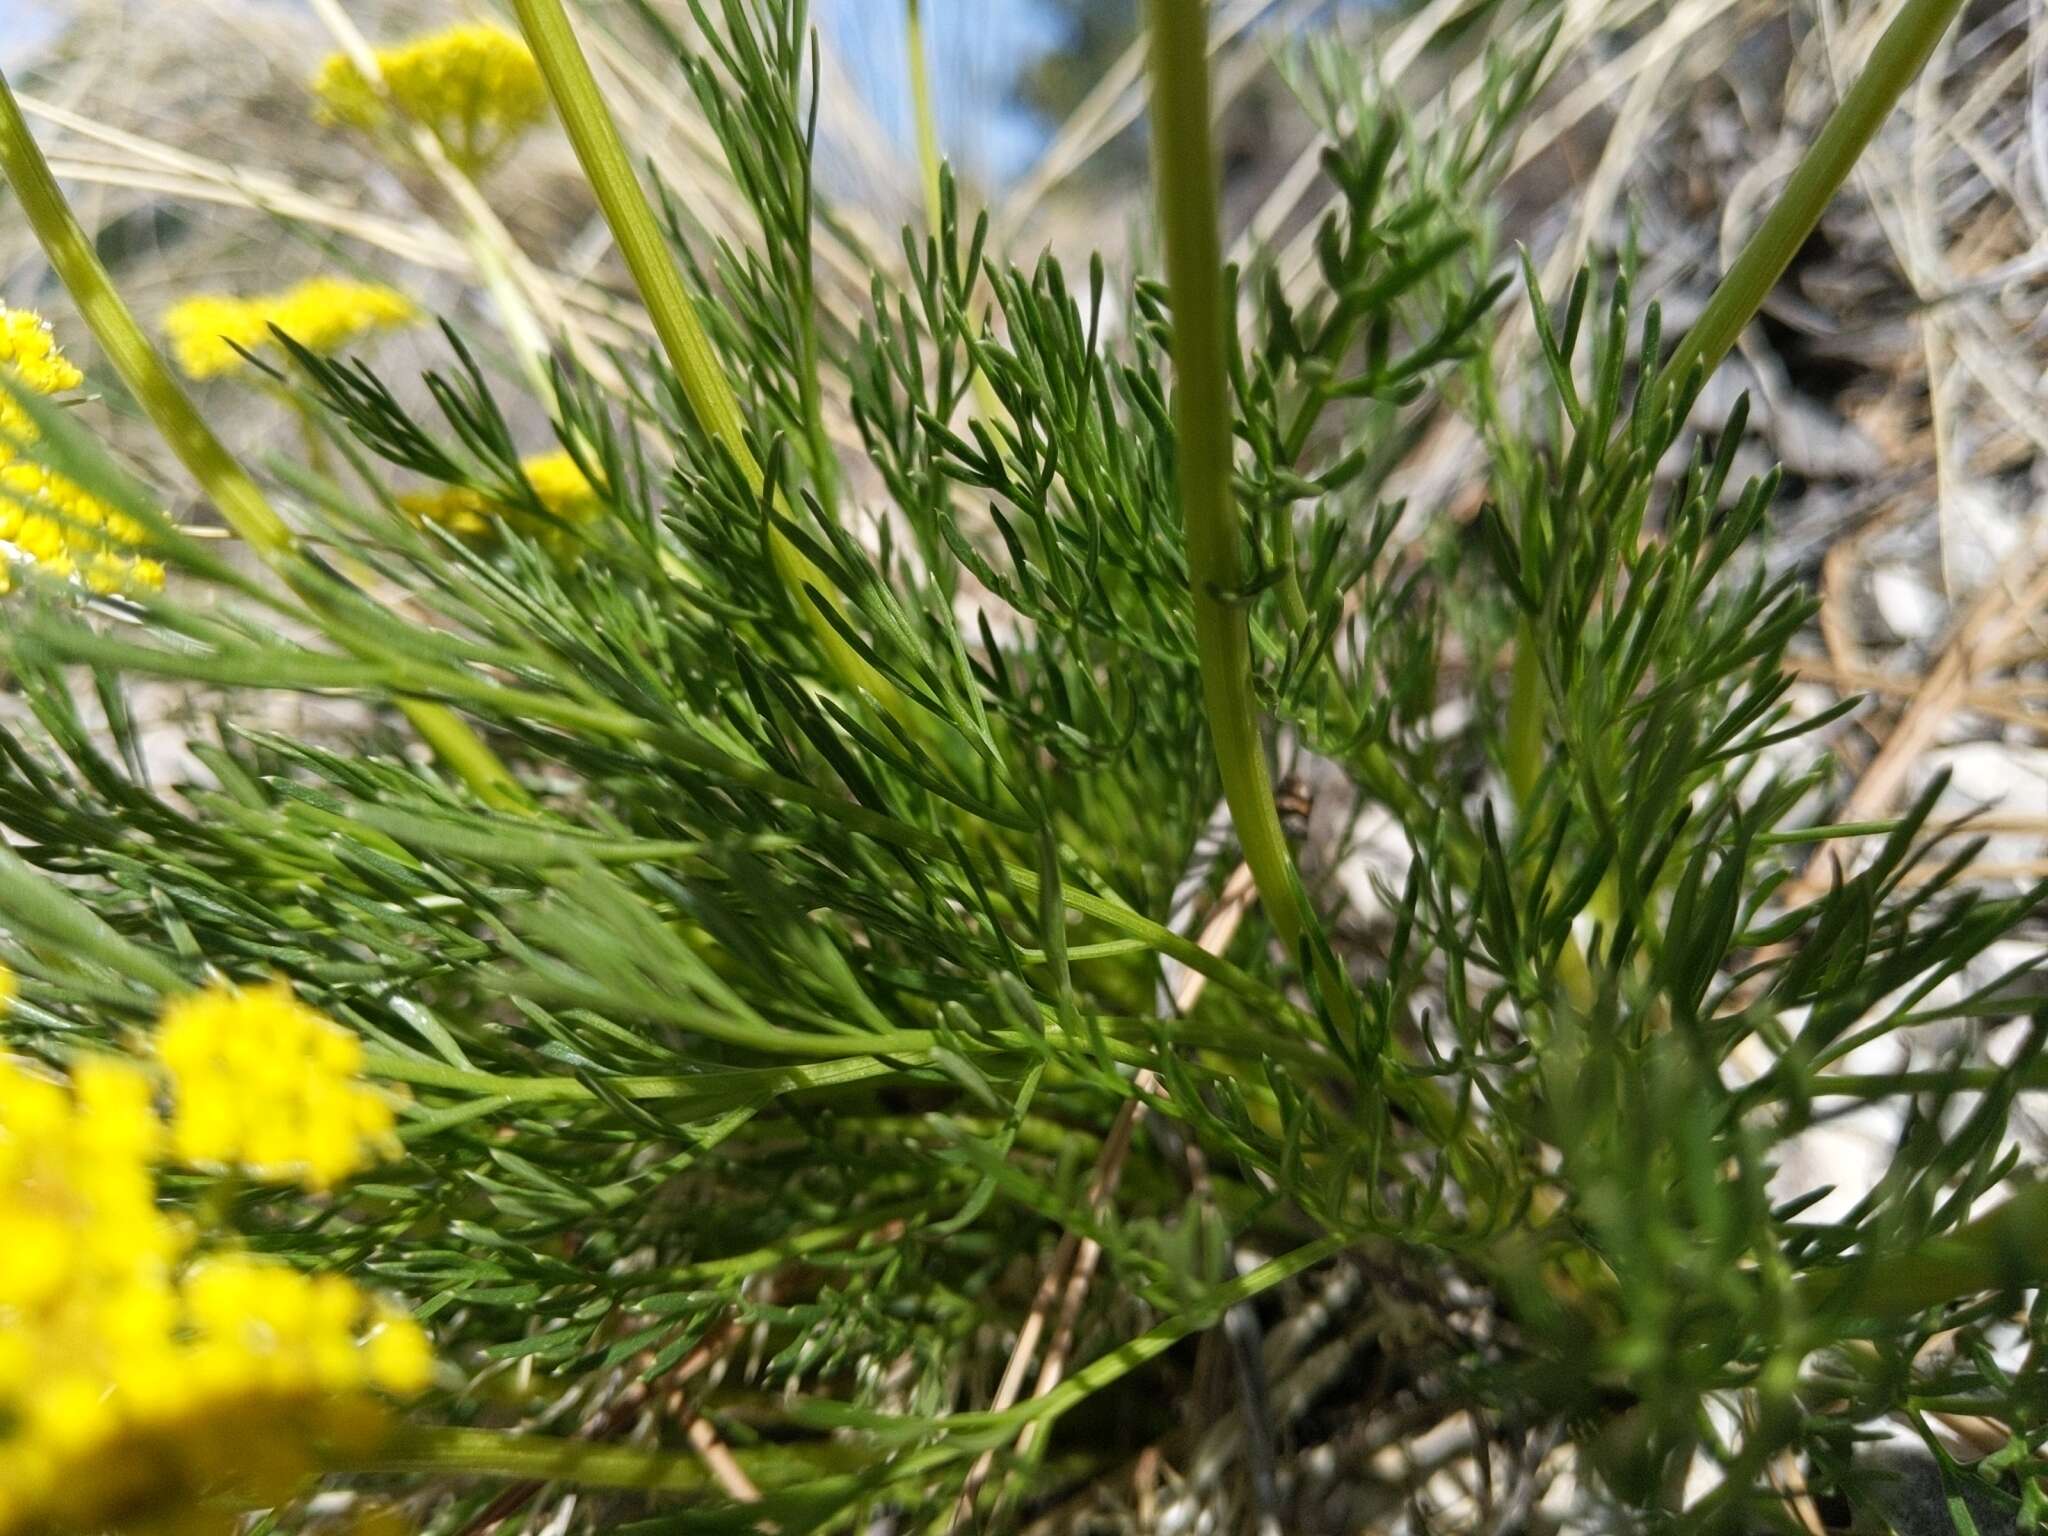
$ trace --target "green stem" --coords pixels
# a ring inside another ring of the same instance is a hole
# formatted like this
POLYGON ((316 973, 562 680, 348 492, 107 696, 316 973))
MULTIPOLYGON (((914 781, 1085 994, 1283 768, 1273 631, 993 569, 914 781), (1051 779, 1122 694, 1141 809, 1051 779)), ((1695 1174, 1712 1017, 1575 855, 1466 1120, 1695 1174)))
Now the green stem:
MULTIPOLYGON (((1796 1095, 1803 1100, 1839 1097, 1876 1101, 1911 1094, 1946 1095, 1987 1092, 2005 1085, 2012 1077, 2012 1069, 1997 1067, 1922 1070, 1872 1074, 1818 1074, 1803 1080, 1793 1079, 1769 1095, 1770 1101, 1778 1102, 1796 1095)), ((2048 1091, 2048 1060, 2035 1060, 2019 1068, 2019 1087, 2024 1091, 2048 1091)))
MULTIPOLYGON (((296 539, 244 468, 206 424, 129 311, 68 204, 26 122, 4 73, 0 73, 0 165, 48 258, 111 364, 172 451, 217 507, 235 533, 288 582, 299 554, 296 539)), ((422 736, 487 802, 501 806, 522 803, 511 774, 463 720, 443 706, 411 698, 397 702, 422 736)))
POLYGON ((307 469, 314 475, 323 478, 332 478, 332 462, 327 442, 313 413, 301 399, 285 386, 272 384, 269 391, 291 413, 298 431, 307 469))
MULTIPOLYGON (((538 319, 513 278, 510 261, 500 238, 504 232, 501 224, 495 231, 474 218, 466 219, 465 241, 479 276, 497 311, 501 324, 536 400, 545 402, 559 419, 566 417, 549 366, 550 346, 538 319)), ((481 194, 465 172, 451 165, 450 175, 462 178, 481 201, 481 194)))
MULTIPOLYGON (((504 1076, 388 1051, 368 1052, 363 1070, 374 1078, 447 1092, 474 1094, 511 1104, 602 1102, 606 1097, 670 1105, 678 1118, 703 1116, 789 1093, 830 1088, 906 1072, 930 1064, 938 1042, 930 1033, 908 1031, 885 1035, 818 1036, 810 1047, 815 1059, 804 1064, 668 1076, 624 1076, 602 1079, 603 1095, 587 1079, 565 1075, 504 1076)), ((1310 1041, 1268 1039, 1254 1029, 1220 1021, 1212 1024, 1175 1020, 1165 1036, 1177 1045, 1249 1060, 1272 1058, 1313 1074, 1329 1069, 1328 1053, 1310 1041)), ((1143 1048, 1159 1035, 1159 1020, 1106 1017, 1087 1021, 1090 1030, 1100 1030, 1118 1059, 1144 1060, 1143 1048)), ((1047 1036, 1086 1046, 1090 1037, 1047 1020, 1045 1036, 1033 1037, 1017 1031, 992 1031, 982 1043, 991 1052, 1028 1053, 1047 1036)), ((0 895, 6 891, 5 850, 0 850, 0 895)))
POLYGON ((694 1450, 668 1450, 599 1443, 514 1432, 455 1427, 403 1426, 379 1448, 365 1454, 330 1456, 330 1470, 390 1474, 479 1476, 519 1481, 572 1483, 582 1486, 649 1492, 680 1493, 717 1492, 718 1485, 694 1450))
POLYGON ((1532 804, 1543 767, 1545 702, 1543 678, 1537 641, 1531 621, 1525 616, 1517 624, 1505 729, 1505 775, 1516 807, 1525 813, 1532 804))
MULTIPOLYGON (((1253 673, 1238 512, 1233 499, 1233 432, 1226 363, 1230 317, 1226 312, 1218 207, 1219 179, 1211 132, 1205 0, 1152 0, 1149 6, 1156 186, 1172 306, 1178 491, 1183 516, 1205 711, 1226 796, 1240 844, 1268 917, 1290 950, 1298 947, 1308 931, 1308 916, 1273 798, 1252 683, 1253 673)), ((1332 1009, 1348 1010, 1349 983, 1332 964, 1319 963, 1320 978, 1332 1009)))
MULTIPOLYGON (((1527 814, 1534 801, 1543 766, 1546 693, 1534 626, 1526 616, 1518 621, 1505 728, 1505 770, 1512 800, 1519 812, 1527 814)), ((1583 949, 1576 937, 1567 937, 1559 956, 1557 974, 1568 1000, 1582 1013, 1592 1006, 1597 992, 1583 949)), ((1605 927, 1612 932, 1611 913, 1605 927)))
MULTIPOLYGON (((931 87, 929 58, 922 18, 922 0, 905 0, 906 67, 910 82, 921 189, 929 234, 935 242, 945 239, 944 203, 941 168, 942 163, 931 87)), ((982 369, 973 366, 968 379, 983 421, 993 424, 1008 420, 1008 414, 982 369)))
POLYGON ((1002 1412, 966 1412, 938 1418, 897 1420, 889 1426, 893 1432, 975 1435, 1011 1434, 1026 1424, 1063 1414, 1086 1398, 1162 1354, 1193 1333, 1213 1325, 1231 1307, 1253 1299, 1342 1251, 1349 1239, 1334 1234, 1312 1241, 1209 1291, 1202 1301, 1080 1368, 1051 1391, 1002 1412))
MULTIPOLYGON (((1274 527, 1274 562, 1280 570, 1278 589, 1283 613, 1291 629, 1300 634, 1312 623, 1301 582, 1297 559, 1292 503, 1282 507, 1274 527)), ((1330 398, 1328 383, 1315 383, 1307 388, 1291 419, 1280 444, 1279 463, 1295 469, 1330 398)), ((1317 347, 1318 354, 1335 363, 1349 346, 1359 318, 1357 305, 1341 299, 1337 314, 1332 317, 1326 345, 1317 347)), ((1340 720, 1356 719, 1347 696, 1339 695, 1340 720)))
POLYGON ((664 1286, 698 1287, 722 1280, 742 1279, 804 1256, 841 1247, 895 1223, 930 1214, 935 1200, 948 1199, 946 1175, 938 1174, 935 1183, 925 1184, 915 1198, 874 1205, 843 1221, 802 1230, 773 1243, 743 1253, 642 1272, 642 1280, 664 1286))
MULTIPOLYGON (((602 1080, 608 1092, 632 1101, 690 1101, 689 1112, 710 1112, 758 1097, 833 1086, 891 1073, 922 1063, 929 1052, 930 1036, 921 1036, 925 1043, 892 1055, 886 1062, 871 1055, 854 1055, 810 1065, 697 1074, 677 1077, 629 1076, 602 1080)), ((476 1093, 521 1103, 599 1100, 600 1095, 582 1079, 568 1076, 509 1077, 459 1068, 388 1052, 371 1052, 365 1060, 365 1071, 373 1077, 441 1090, 476 1093)))
POLYGON ((1836 108, 1786 184, 1777 201, 1716 288, 1698 320, 1674 350, 1659 379, 1664 386, 1676 384, 1695 363, 1710 373, 1727 353, 1820 220, 1824 210, 1904 90, 1921 69, 1962 6, 1963 0, 1908 0, 1878 42, 1858 79, 1836 108))
POLYGON ((929 60, 922 19, 922 0, 906 0, 906 50, 922 192, 929 231, 936 239, 942 231, 941 160, 930 81, 929 60))
POLYGON ((819 501, 827 516, 837 522, 839 515, 839 467, 825 419, 822 385, 823 366, 819 338, 816 289, 807 270, 804 284, 800 342, 802 349, 800 399, 810 451, 811 469, 819 501))
MULTIPOLYGON (((1278 588, 1283 616, 1291 632, 1301 635, 1313 624, 1299 574, 1296 535, 1292 507, 1282 507, 1273 526, 1273 560, 1280 573, 1278 588)), ((1340 696, 1340 719, 1351 718, 1348 696, 1340 696)))
MULTIPOLYGON (((1908 1318, 1930 1307, 1984 1293, 2033 1289, 2048 1280, 2048 1182, 2027 1186, 1997 1208, 1947 1234, 1885 1259, 1842 1304, 1857 1317, 1883 1320, 1908 1318)), ((1807 1308, 1828 1305, 1854 1270, 1814 1275, 1803 1287, 1807 1308)))
MULTIPOLYGON (((645 1493, 727 1495, 695 1449, 628 1446, 481 1428, 404 1425, 370 1451, 329 1451, 325 1463, 328 1472, 391 1475, 480 1477, 522 1483, 553 1483, 645 1493)), ((769 1500, 794 1501, 795 1509, 839 1510, 885 1479, 859 1446, 814 1440, 787 1444, 765 1443, 732 1448, 732 1457, 769 1500)), ((886 1478, 912 1479, 929 1474, 957 1457, 948 1447, 933 1447, 896 1458, 887 1467, 886 1478)))
MULTIPOLYGON (((561 0, 514 0, 514 8, 579 160, 701 430, 725 448, 757 496, 765 491, 765 477, 747 442, 740 404, 684 285, 652 207, 637 178, 561 0)), ((851 647, 816 604, 840 601, 823 572, 778 530, 769 530, 770 557, 794 607, 806 618, 822 651, 847 686, 868 694, 906 725, 918 720, 918 713, 893 685, 851 647)))
POLYGON ((530 809, 530 801, 501 759, 457 712, 446 706, 416 699, 400 698, 395 702, 421 738, 441 762, 476 792, 484 803, 501 811, 530 809))

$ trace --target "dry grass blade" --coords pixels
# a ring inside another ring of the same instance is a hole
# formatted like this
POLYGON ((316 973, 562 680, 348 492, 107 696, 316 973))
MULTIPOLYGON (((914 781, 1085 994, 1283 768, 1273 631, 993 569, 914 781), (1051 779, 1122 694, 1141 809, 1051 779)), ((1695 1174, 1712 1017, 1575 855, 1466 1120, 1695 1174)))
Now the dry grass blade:
MULTIPOLYGON (((2043 563, 2016 593, 1999 584, 1982 594, 1951 640, 1841 807, 1838 820, 1849 823, 1868 820, 1888 812, 1897 801, 1907 777, 1956 711, 1965 707, 1982 673, 2000 662, 2014 642, 2029 629, 2042 605, 2048 602, 2048 563, 2043 563)), ((1830 869, 1849 860, 1841 840, 1824 846, 1814 854, 1786 900, 1809 899, 1825 888, 1830 869)))

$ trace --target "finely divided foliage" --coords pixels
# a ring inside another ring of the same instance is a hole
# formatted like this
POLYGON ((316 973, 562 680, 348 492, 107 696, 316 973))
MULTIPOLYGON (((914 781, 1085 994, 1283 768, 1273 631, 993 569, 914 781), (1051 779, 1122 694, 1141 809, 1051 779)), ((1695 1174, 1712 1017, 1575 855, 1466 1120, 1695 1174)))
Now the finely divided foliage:
MULTIPOLYGON (((325 445, 313 464, 276 466, 290 534, 257 540, 263 572, 176 527, 31 375, 7 374, 11 452, 87 489, 169 579, 113 597, 22 566, 0 646, 24 708, 0 740, 0 926, 19 987, 2 1027, 23 1081, 101 1061, 169 1008, 223 1118, 246 1072, 404 1151, 363 1171, 334 1148, 272 1156, 217 1123, 163 1198, 253 1253, 406 1300, 444 1364, 436 1389, 382 1442, 328 1445, 332 1472, 401 1474, 412 1519, 450 1533, 537 1511, 637 1531, 1014 1528, 1174 1436, 1218 1325, 1288 1324, 1320 1285, 1385 1313, 1382 1376, 1331 1412, 1472 1414, 1486 1504, 1416 1503, 1417 1522, 1508 1529, 1565 1466, 1548 1518, 1742 1531, 1871 1504, 1855 1446, 1874 1426, 1964 1415, 2010 1436, 1997 1456, 1942 1478, 2034 1518, 2043 1390, 2033 1296, 2048 1205, 2017 1165, 2012 1105, 2047 1072, 2036 1018, 1995 1073, 1957 1067, 1874 1081, 1840 1065, 1873 1041, 2026 1018, 2032 962, 1987 976, 1992 948, 2038 903, 1905 876, 1927 851, 1931 793, 1820 894, 1787 882, 1832 783, 1825 761, 1779 750, 1823 722, 1793 715, 1781 659, 1812 605, 1757 560, 1773 487, 1733 478, 1741 421, 1688 427, 1713 346, 1688 338, 1667 370, 1657 310, 1634 305, 1632 259, 1516 302, 1486 214, 1506 128, 1544 88, 1546 55, 1497 59, 1480 100, 1425 134, 1335 48, 1294 60, 1337 197, 1306 272, 1185 260, 1179 131, 1161 115, 1160 173, 1174 283, 1002 259, 944 178, 932 226, 873 256, 867 308, 833 313, 814 280, 817 59, 797 0, 692 0, 687 24, 638 4, 644 37, 675 52, 757 222, 744 244, 706 242, 648 166, 688 314, 646 295, 670 352, 548 366, 549 442, 515 431, 509 382, 453 327, 421 393, 282 323, 211 359, 289 391, 325 445), (1367 913, 1289 844, 1236 935, 1206 915, 1241 905, 1215 669, 1235 629, 1244 688, 1321 794, 1381 807, 1406 852, 1367 913), (1870 1099, 1904 1109, 1888 1171, 1854 1203, 1773 1183, 1793 1136, 1870 1099), (1484 426, 1491 498, 1468 516, 1388 500, 1404 451, 1447 412, 1484 426), (391 1094, 292 1084, 192 1010, 225 977, 291 1028, 292 1061, 348 1063, 391 1094), (228 701, 190 740, 191 772, 153 780, 130 685, 161 678, 228 701), (1175 329, 1210 281, 1227 303, 1218 420, 1197 420, 1175 329), (257 728, 242 701, 280 690, 361 700, 366 725, 325 744, 257 728), (1235 586, 1206 585, 1186 464, 1222 457, 1235 586), (1050 1346, 1039 1277, 1078 1241, 1097 1265, 1050 1346), (1500 378, 1491 344, 1509 302, 1533 306, 1542 368, 1500 378), (1065 1353, 1021 1399, 996 1384, 1020 1333, 1065 1353), (218 1171, 235 1159, 307 1169, 294 1195, 218 1171), (628 1490, 574 1505, 490 1481, 628 1490)), ((607 167, 556 0, 521 0, 519 16, 593 179, 607 167)), ((187 408, 166 375, 120 361, 118 304, 45 236, 133 393, 161 423, 187 408)), ((1170 45, 1202 6, 1157 0, 1156 90, 1205 106, 1200 63, 1170 45)), ((407 98, 335 65, 328 110, 386 137, 407 98)), ((1954 9, 1918 0, 1883 70, 1893 98, 1954 9)), ((16 115, 0 158, 30 213, 61 231, 16 115)), ((1250 1448, 1270 1397, 1253 1347, 1226 1392, 1250 1448)), ((1247 1449, 1249 1504, 1279 1519, 1285 1494, 1247 1449)))

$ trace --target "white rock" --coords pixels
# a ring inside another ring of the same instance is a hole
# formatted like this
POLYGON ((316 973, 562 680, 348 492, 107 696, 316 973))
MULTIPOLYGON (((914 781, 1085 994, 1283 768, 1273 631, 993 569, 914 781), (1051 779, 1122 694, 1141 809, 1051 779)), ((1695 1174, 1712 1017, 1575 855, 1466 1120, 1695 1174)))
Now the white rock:
POLYGON ((1948 606, 1918 575, 1903 565, 1887 564, 1872 568, 1869 579, 1872 599, 1883 622, 1898 639, 1910 642, 1922 642, 1932 639, 1944 625, 1948 606))
POLYGON ((2048 815, 2048 749, 2015 746, 2001 742, 1980 740, 1953 744, 1929 751, 1921 767, 1928 776, 1944 768, 1951 774, 1947 800, 1966 802, 1955 806, 1956 811, 1984 808, 2011 815, 2048 815))

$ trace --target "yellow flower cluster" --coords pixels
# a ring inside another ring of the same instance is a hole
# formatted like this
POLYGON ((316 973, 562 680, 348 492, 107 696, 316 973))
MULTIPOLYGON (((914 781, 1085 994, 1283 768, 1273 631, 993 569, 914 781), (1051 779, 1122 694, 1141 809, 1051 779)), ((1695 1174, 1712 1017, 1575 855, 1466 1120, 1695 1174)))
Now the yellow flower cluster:
POLYGON ((308 1190, 323 1191, 383 1156, 397 1153, 392 1106, 361 1080, 364 1052, 359 1037, 299 1002, 282 981, 246 989, 218 986, 171 1004, 157 1029, 155 1047, 173 1092, 172 1149, 187 1164, 236 1166, 260 1180, 302 1183, 308 1190))
POLYGON ((349 126, 374 136, 390 135, 393 111, 433 132, 451 161, 466 174, 478 177, 502 159, 525 133, 545 118, 549 99, 538 65, 522 40, 501 28, 488 25, 460 25, 375 52, 375 58, 385 89, 381 94, 346 54, 328 57, 312 82, 322 121, 349 126))
POLYGON ((191 1258, 191 1233, 158 1207, 153 1166, 169 1140, 143 1069, 127 1061, 97 1057, 80 1063, 64 1085, 0 1058, 0 1353, 0 1536, 149 1525, 170 1531, 220 1528, 219 1508, 202 1513, 201 1500, 277 1503, 313 1468, 317 1444, 365 1444, 386 1422, 381 1394, 404 1399, 425 1390, 433 1368, 430 1346, 416 1322, 337 1275, 310 1275, 243 1253, 191 1258))
POLYGON ((485 541, 496 534, 501 522, 559 554, 567 553, 574 540, 571 529, 596 519, 603 507, 597 490, 571 454, 561 451, 523 459, 520 469, 546 516, 536 515, 529 507, 492 498, 470 487, 443 487, 433 491, 408 493, 399 497, 400 508, 417 521, 435 523, 462 537, 485 541))
MULTIPOLYGON (((160 588, 164 577, 161 563, 125 552, 146 539, 145 529, 66 478, 20 455, 39 435, 33 422, 11 395, 0 390, 0 539, 14 560, 27 560, 60 577, 81 579, 97 593, 160 588)), ((60 352, 46 324, 31 312, 0 308, 0 368, 15 387, 47 397, 80 387, 84 377, 60 352)), ((11 588, 10 561, 0 561, 0 594, 11 588)))
MULTIPOLYGON (((83 376, 61 353, 47 324, 33 312, 0 308, 0 366, 10 370, 10 379, 19 389, 45 396, 60 394, 80 387, 83 376)), ((34 440, 34 426, 11 395, 0 394, 0 445, 34 440)))
POLYGON ((244 299, 218 294, 197 294, 180 301, 164 314, 162 323, 181 371, 199 381, 232 374, 246 367, 244 352, 256 352, 274 344, 273 326, 313 353, 325 355, 342 349, 371 334, 407 327, 419 320, 418 308, 402 294, 386 286, 318 276, 283 291, 244 299))
MULTIPOLYGON (((102 594, 160 589, 165 571, 158 561, 121 552, 146 539, 146 530, 131 518, 89 495, 74 482, 38 464, 24 460, 0 466, 0 540, 51 574, 83 581, 90 590, 102 594)), ((5 566, 0 564, 0 593, 10 588, 5 566)))

